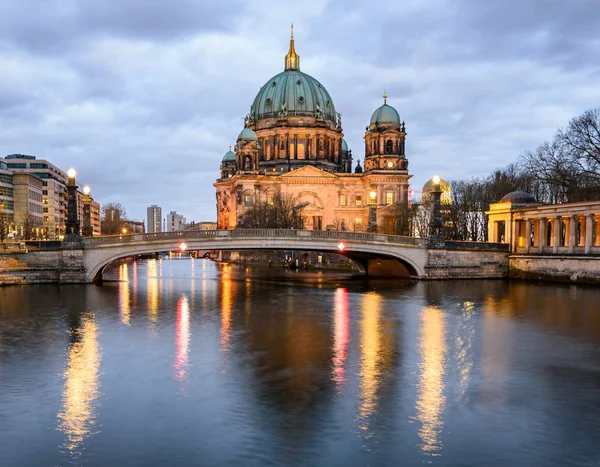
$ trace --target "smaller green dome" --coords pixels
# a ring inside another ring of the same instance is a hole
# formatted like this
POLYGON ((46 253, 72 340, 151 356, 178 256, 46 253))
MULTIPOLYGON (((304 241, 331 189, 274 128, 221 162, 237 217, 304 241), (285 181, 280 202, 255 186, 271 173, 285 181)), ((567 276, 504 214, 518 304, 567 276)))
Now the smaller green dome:
POLYGON ((251 128, 245 127, 238 136, 237 141, 255 141, 257 140, 257 136, 256 134, 251 128))
POLYGON ((222 161, 225 162, 235 162, 236 160, 236 155, 231 149, 227 152, 226 152, 224 156, 222 161))
POLYGON ((348 152, 347 151, 349 150, 347 142, 346 143, 345 139, 342 139, 342 151, 348 152))
POLYGON ((378 108, 373 114, 370 121, 371 124, 384 123, 393 123, 400 124, 400 117, 398 113, 394 107, 390 106, 385 103, 385 104, 378 108))

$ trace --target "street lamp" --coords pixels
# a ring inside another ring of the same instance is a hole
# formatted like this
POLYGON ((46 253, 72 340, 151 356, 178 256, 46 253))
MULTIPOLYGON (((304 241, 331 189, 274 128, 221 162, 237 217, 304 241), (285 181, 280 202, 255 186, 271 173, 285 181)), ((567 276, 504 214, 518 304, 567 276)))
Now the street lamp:
POLYGON ((78 187, 76 183, 76 169, 70 168, 67 173, 68 177, 67 186, 67 216, 65 241, 68 243, 79 244, 81 240, 80 222, 78 218, 78 206, 77 191, 78 187))
POLYGON ((127 229, 125 228, 126 227, 122 228, 122 234, 126 234, 127 233, 127 229))
POLYGON ((445 244, 442 232, 443 225, 441 217, 441 196, 442 192, 441 183, 441 178, 437 175, 432 176, 432 186, 431 193, 433 196, 433 209, 430 235, 429 242, 430 247, 435 248, 443 248, 445 244))

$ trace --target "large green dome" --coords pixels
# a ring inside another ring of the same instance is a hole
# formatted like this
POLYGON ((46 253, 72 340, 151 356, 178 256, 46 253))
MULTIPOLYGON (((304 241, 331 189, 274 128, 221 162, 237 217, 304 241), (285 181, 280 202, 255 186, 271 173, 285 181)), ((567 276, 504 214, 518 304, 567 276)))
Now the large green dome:
POLYGON ((281 116, 308 116, 336 122, 336 113, 332 98, 322 84, 311 76, 296 69, 290 69, 282 72, 273 77, 261 88, 252 105, 250 112, 251 118, 255 121, 265 118, 281 116))
POLYGON ((375 111, 372 116, 370 122, 371 124, 384 123, 395 123, 400 124, 400 117, 398 113, 395 108, 385 103, 375 111))

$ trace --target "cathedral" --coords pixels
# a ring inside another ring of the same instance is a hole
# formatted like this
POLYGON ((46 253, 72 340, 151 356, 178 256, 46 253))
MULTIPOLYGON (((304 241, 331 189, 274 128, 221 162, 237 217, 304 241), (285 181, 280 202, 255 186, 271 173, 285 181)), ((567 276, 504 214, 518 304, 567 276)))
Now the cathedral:
POLYGON ((243 226, 244 214, 253 207, 264 203, 272 204, 276 193, 293 198, 294 210, 302 217, 304 229, 367 231, 395 234, 400 234, 399 227, 408 207, 408 188, 409 184, 408 161, 405 154, 405 126, 395 108, 388 105, 385 93, 383 103, 372 115, 364 136, 365 146, 364 169, 358 161, 353 171, 352 153, 344 139, 341 117, 328 91, 318 80, 300 70, 300 56, 295 52, 293 32, 283 71, 270 79, 261 87, 251 106, 235 145, 224 155, 220 168, 220 178, 215 182, 217 209, 217 229, 230 229, 243 226))

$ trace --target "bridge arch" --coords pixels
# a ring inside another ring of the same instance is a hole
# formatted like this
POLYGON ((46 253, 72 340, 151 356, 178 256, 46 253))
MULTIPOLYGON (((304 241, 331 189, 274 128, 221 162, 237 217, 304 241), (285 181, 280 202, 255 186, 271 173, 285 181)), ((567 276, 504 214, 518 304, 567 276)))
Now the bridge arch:
POLYGON ((154 234, 138 234, 127 236, 93 238, 85 241, 84 259, 87 281, 92 282, 100 278, 103 270, 109 263, 124 257, 163 251, 176 251, 181 243, 185 242, 189 250, 296 250, 340 253, 339 244, 344 243, 343 255, 363 266, 368 275, 372 261, 391 260, 400 262, 412 277, 424 277, 427 257, 426 243, 419 239, 372 234, 344 232, 290 230, 260 229, 238 230, 181 232, 174 232, 154 234))

